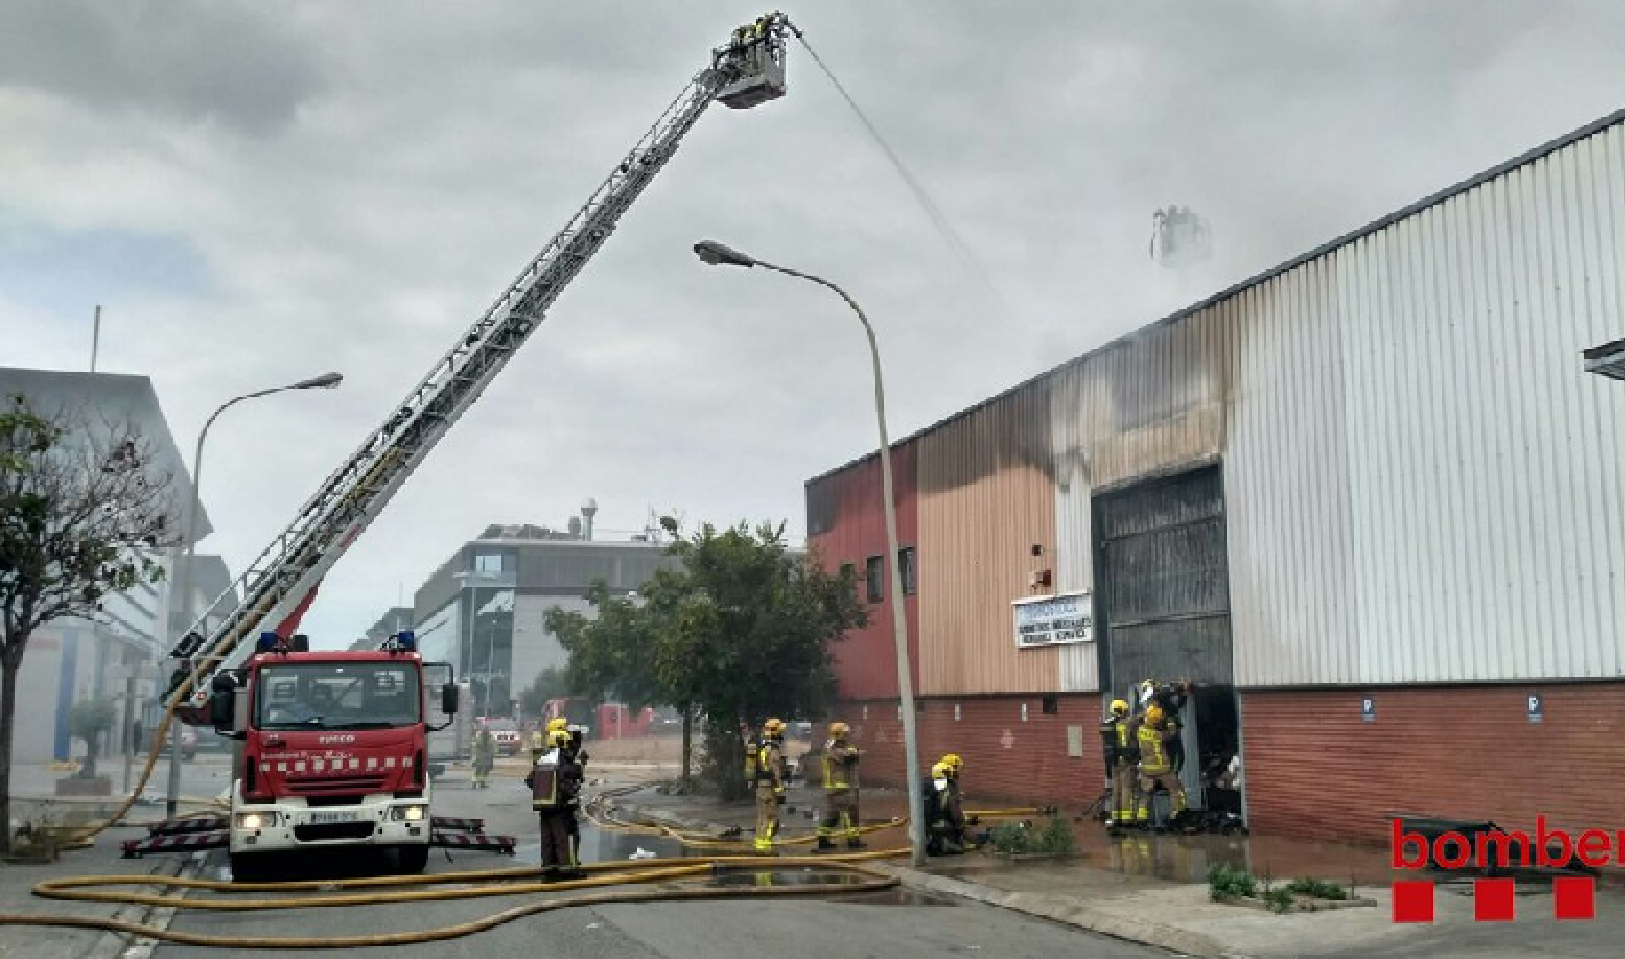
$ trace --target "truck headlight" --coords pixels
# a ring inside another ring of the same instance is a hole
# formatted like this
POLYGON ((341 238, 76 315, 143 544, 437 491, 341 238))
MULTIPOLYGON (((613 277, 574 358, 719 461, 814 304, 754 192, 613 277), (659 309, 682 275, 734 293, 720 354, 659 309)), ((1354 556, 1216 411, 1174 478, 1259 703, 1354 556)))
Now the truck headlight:
POLYGON ((237 829, 254 830, 275 826, 278 818, 276 813, 272 812, 240 813, 236 818, 237 829))
POLYGON ((394 819, 415 822, 421 821, 427 818, 428 807, 424 805, 395 806, 392 811, 394 819))

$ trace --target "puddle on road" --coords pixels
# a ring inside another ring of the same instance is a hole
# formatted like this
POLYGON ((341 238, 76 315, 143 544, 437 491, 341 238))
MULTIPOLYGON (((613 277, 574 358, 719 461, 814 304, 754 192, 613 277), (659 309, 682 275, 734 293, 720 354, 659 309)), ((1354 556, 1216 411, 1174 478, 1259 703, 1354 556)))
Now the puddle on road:
MULTIPOLYGON (((825 872, 810 868, 797 869, 731 871, 714 877, 706 885, 716 888, 737 888, 741 889, 809 885, 857 885, 867 881, 864 877, 844 872, 825 872)), ((959 904, 955 900, 901 887, 895 887, 874 892, 831 895, 826 902, 859 905, 900 906, 954 906, 959 904)))

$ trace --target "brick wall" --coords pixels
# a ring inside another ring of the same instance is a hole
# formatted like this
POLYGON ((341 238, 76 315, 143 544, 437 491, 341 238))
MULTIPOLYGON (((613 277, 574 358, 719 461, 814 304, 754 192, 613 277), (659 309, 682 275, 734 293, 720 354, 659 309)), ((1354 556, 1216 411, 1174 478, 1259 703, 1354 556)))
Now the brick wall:
MULTIPOLYGON (((964 759, 963 784, 967 795, 976 801, 995 799, 1063 803, 1074 807, 1092 802, 1101 793, 1103 777, 1098 732, 1102 704, 1098 694, 1058 696, 1058 714, 1043 714, 1040 696, 919 700, 925 707, 916 717, 922 775, 940 756, 953 751, 964 759), (1083 757, 1068 756, 1068 725, 1082 726, 1083 757), (1027 703, 1028 721, 1022 723, 1020 706, 1027 703), (960 720, 954 721, 954 705, 960 706, 960 720)), ((901 787, 904 751, 896 700, 844 703, 836 716, 851 725, 856 743, 865 750, 864 783, 901 787), (863 707, 868 706, 868 719, 863 718, 863 707)))
POLYGON ((1383 689, 1328 692, 1243 692, 1241 702, 1248 811, 1255 831, 1308 838, 1332 838, 1389 843, 1388 812, 1409 812, 1455 818, 1486 818, 1508 828, 1533 829, 1537 815, 1545 815, 1551 827, 1625 829, 1625 682, 1581 685, 1383 689), (1526 715, 1526 697, 1533 691, 1544 695, 1543 723, 1530 723, 1526 715), (1367 696, 1375 701, 1375 721, 1362 722, 1361 703, 1367 696))

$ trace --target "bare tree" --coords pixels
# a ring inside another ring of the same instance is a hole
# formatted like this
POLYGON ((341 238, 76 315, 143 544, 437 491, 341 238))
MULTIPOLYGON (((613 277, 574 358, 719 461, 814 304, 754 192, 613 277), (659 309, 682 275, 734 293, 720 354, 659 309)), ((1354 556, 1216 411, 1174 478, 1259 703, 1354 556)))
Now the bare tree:
POLYGON ((40 412, 24 396, 0 399, 0 852, 10 851, 10 778, 18 676, 30 638, 44 624, 67 618, 97 619, 104 596, 163 578, 163 570, 154 557, 156 549, 173 545, 175 504, 172 476, 156 468, 153 448, 134 425, 70 408, 40 412))

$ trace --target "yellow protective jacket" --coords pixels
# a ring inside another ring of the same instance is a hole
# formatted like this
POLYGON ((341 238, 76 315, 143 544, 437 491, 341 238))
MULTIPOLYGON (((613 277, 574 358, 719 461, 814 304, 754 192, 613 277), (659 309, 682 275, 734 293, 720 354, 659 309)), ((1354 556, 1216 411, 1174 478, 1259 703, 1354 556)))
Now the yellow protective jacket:
POLYGON ((784 768, 779 744, 771 739, 757 744, 754 759, 754 785, 759 790, 769 788, 777 794, 785 791, 784 768))
POLYGON ((826 744, 822 759, 823 787, 827 793, 841 793, 858 788, 858 763, 862 751, 845 741, 831 740, 826 744))
POLYGON ((1174 733, 1169 730, 1158 729, 1147 723, 1141 723, 1138 732, 1138 740, 1140 748, 1140 772, 1149 775, 1160 775, 1172 771, 1172 766, 1165 740, 1174 733))

